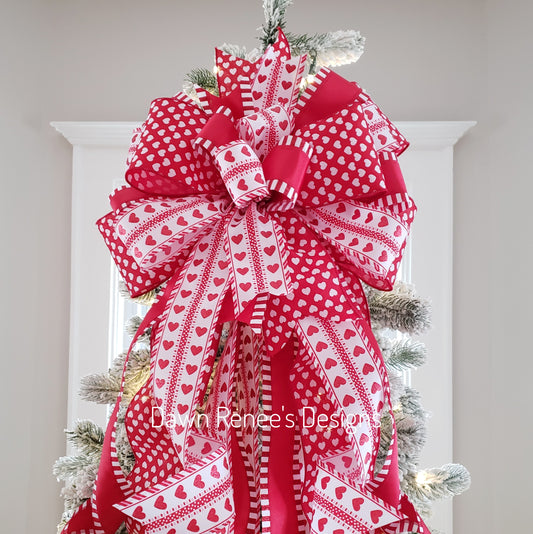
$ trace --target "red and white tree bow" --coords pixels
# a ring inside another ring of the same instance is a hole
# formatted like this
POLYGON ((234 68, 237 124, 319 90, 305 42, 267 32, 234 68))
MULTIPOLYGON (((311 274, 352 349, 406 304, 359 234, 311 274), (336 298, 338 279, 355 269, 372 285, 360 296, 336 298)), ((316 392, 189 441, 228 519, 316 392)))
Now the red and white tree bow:
POLYGON ((355 83, 351 83, 325 68, 299 97, 305 58, 291 58, 287 41, 281 32, 278 41, 254 64, 217 51, 218 97, 198 89, 201 106, 183 94, 153 101, 147 119, 134 138, 125 177, 131 187, 120 189, 111 198, 113 211, 99 221, 99 228, 133 297, 162 287, 140 330, 152 326, 150 378, 129 404, 125 423, 136 460, 133 471, 125 478, 117 463, 113 431, 120 400, 110 421, 94 495, 75 515, 64 531, 113 533, 124 519, 130 532, 340 533, 426 531, 424 525, 399 488, 395 438, 384 466, 377 473, 375 466, 380 437, 379 424, 382 413, 391 411, 386 367, 371 332, 361 281, 381 289, 391 289, 416 207, 407 194, 397 159, 408 143, 372 101, 355 83), (213 370, 222 322, 232 321, 228 342, 216 368, 202 425, 195 423, 196 407, 203 402, 213 370))

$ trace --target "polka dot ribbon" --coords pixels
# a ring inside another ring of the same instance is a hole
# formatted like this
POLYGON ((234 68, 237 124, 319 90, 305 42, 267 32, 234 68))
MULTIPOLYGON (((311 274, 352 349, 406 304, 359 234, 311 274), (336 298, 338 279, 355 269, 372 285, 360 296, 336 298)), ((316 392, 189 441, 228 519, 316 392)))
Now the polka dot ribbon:
POLYGON ((161 286, 157 301, 151 308, 139 331, 151 327, 151 377, 130 402, 124 422, 136 461, 129 476, 123 476, 116 457, 115 428, 121 395, 108 426, 95 492, 65 527, 65 532, 99 532, 113 534, 123 520, 131 533, 219 532, 254 533, 323 532, 346 533, 428 531, 399 487, 396 442, 393 435, 385 465, 376 469, 380 416, 391 411, 388 380, 381 355, 372 335, 361 281, 383 290, 392 288, 416 206, 407 194, 397 159, 408 143, 362 89, 324 68, 300 95, 305 58, 293 58, 283 33, 255 64, 217 51, 218 97, 198 89, 200 105, 183 94, 155 100, 141 129, 134 134, 125 180, 130 184, 111 195, 112 211, 97 224, 133 297, 161 286), (215 361, 222 323, 231 321, 229 339, 221 358, 215 361), (209 396, 200 420, 195 408, 203 403, 209 387, 209 396))

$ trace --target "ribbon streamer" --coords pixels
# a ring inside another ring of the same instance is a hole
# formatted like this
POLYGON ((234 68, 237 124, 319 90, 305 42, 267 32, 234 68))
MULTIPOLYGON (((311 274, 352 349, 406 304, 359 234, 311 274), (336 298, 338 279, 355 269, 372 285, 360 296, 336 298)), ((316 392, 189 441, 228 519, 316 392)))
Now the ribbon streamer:
POLYGON ((113 210, 97 224, 130 291, 134 297, 161 285, 161 290, 140 331, 152 326, 150 378, 129 404, 125 423, 136 461, 133 470, 126 478, 119 469, 114 446, 114 429, 120 397, 109 424, 94 496, 76 512, 64 531, 113 534, 123 520, 134 533, 304 533, 427 532, 427 528, 400 489, 395 437, 384 465, 376 471, 381 416, 391 411, 388 379, 381 354, 372 335, 361 281, 384 290, 392 287, 416 207, 407 194, 397 159, 408 143, 359 86, 324 68, 299 97, 305 57, 292 58, 285 36, 280 32, 278 41, 254 64, 218 51, 216 58, 220 98, 198 89, 201 107, 183 94, 153 101, 148 117, 132 143, 126 175, 129 186, 116 192, 111 198, 113 210), (215 359, 222 323, 231 321, 229 340, 219 360, 215 359), (208 400, 199 419, 195 411, 209 390, 208 400))

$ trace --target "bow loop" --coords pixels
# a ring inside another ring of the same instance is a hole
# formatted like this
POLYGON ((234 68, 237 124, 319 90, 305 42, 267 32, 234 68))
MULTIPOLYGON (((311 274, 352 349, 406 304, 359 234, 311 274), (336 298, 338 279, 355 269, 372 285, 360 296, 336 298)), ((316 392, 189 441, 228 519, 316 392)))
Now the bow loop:
POLYGON ((224 182, 227 190, 236 206, 241 207, 245 206, 252 201, 258 201, 268 196, 269 192, 264 175, 262 166, 257 156, 244 141, 238 140, 216 148, 213 152, 215 156, 215 161, 224 182))
POLYGON ((267 208, 268 211, 287 210, 295 207, 313 151, 312 145, 293 135, 285 137, 268 155, 263 162, 263 169, 271 195, 267 208))
POLYGON ((262 161, 268 153, 286 136, 292 131, 293 123, 292 115, 281 105, 276 105, 264 110, 256 112, 250 115, 243 117, 237 121, 237 126, 240 138, 246 141, 262 161))

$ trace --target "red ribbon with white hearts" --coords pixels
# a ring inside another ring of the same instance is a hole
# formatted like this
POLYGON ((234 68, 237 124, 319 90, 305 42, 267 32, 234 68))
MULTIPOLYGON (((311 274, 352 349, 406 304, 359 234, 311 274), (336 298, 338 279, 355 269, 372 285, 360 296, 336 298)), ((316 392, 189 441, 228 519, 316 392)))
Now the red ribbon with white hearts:
POLYGON ((112 199, 114 211, 99 221, 99 227, 133 296, 165 284, 144 325, 152 325, 151 381, 131 400, 126 423, 136 458, 134 470, 125 480, 117 468, 113 429, 117 413, 110 421, 94 499, 77 512, 65 532, 88 530, 113 533, 122 517, 134 531, 161 532, 177 527, 189 532, 211 532, 226 528, 236 532, 304 532, 307 525, 321 533, 332 509, 343 511, 336 523, 348 533, 373 528, 426 528, 400 493, 393 441, 387 462, 380 473, 373 473, 379 439, 378 418, 389 403, 384 367, 369 331, 359 279, 381 288, 391 288, 415 208, 405 189, 396 157, 406 146, 405 140, 361 89, 325 69, 297 101, 303 58, 292 59, 283 35, 255 65, 220 53, 217 57, 220 98, 203 95, 204 111, 184 95, 155 101, 135 143, 126 176, 132 188, 122 189, 112 199), (294 427, 264 429, 261 461, 258 430, 243 426, 224 431, 194 426, 195 405, 201 403, 209 383, 222 321, 235 320, 230 342, 218 366, 208 408, 213 413, 216 398, 227 408, 259 413, 258 388, 261 380, 264 413, 271 417, 283 409, 295 419, 294 427), (331 416, 352 417, 357 423, 355 433, 333 428, 323 440, 305 428, 304 408, 313 403, 331 416), (173 444, 161 474, 150 476, 163 454, 147 451, 142 439, 173 444), (149 405, 161 412, 162 429, 145 428, 149 405), (343 494, 349 491, 360 510, 343 510, 343 494), (321 404, 302 395, 299 386, 327 399, 321 404), (333 476, 344 484, 333 488, 325 478, 333 476), (204 478, 212 468, 221 476, 204 478))

